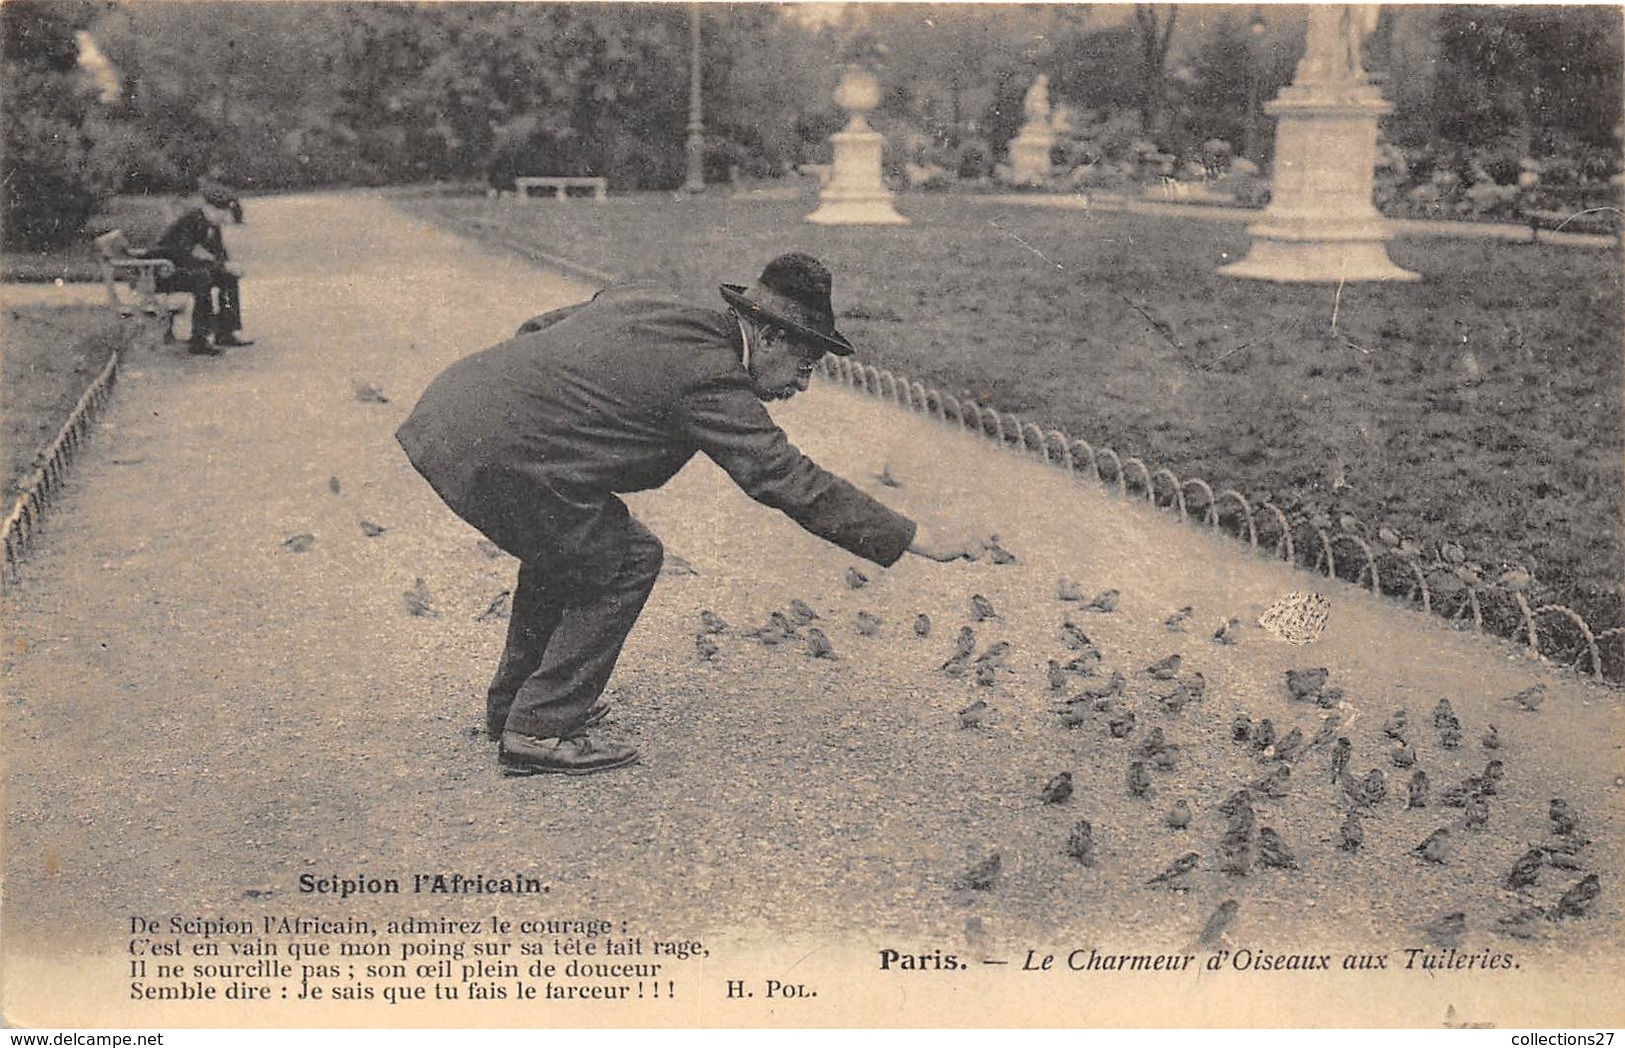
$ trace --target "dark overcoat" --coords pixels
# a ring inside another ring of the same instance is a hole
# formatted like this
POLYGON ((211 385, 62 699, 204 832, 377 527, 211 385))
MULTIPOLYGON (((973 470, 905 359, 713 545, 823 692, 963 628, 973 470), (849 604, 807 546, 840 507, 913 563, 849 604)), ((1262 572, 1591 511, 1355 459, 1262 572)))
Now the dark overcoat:
POLYGON ((738 322, 727 314, 686 304, 671 294, 647 285, 626 285, 603 290, 587 303, 555 311, 526 324, 516 337, 456 362, 432 382, 396 436, 411 461, 453 511, 521 560, 611 570, 620 553, 627 511, 616 495, 662 486, 698 451, 713 459, 752 499, 785 513, 808 531, 876 564, 891 565, 913 541, 916 526, 848 482, 821 469, 792 445, 753 392, 742 358, 738 322))

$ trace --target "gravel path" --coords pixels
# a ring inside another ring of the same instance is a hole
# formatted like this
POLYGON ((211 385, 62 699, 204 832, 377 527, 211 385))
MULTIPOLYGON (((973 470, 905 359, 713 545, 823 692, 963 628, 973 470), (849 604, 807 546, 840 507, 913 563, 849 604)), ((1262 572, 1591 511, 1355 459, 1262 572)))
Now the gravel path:
MULTIPOLYGON (((412 222, 372 195, 267 198, 229 239, 246 266, 247 327, 260 344, 214 360, 140 350, 6 611, 4 939, 8 997, 50 1013, 40 973, 69 958, 118 960, 131 913, 401 915, 401 899, 299 897, 299 874, 403 876, 419 871, 535 874, 553 886, 545 901, 478 898, 416 904, 418 916, 500 913, 611 917, 659 933, 800 956, 829 949, 833 971, 861 985, 876 942, 1021 960, 1026 945, 1187 948, 1221 898, 1242 903, 1232 935, 1256 947, 1395 950, 1426 943, 1421 927, 1448 911, 1467 913, 1466 950, 1516 950, 1523 975, 1492 980, 1439 977, 1413 996, 1335 988, 1332 1007, 1287 985, 1199 988, 1174 1012, 1146 1013, 1139 997, 1090 1004, 1092 1017, 1134 1026, 1209 1022, 1222 1015, 1261 1025, 1436 1023, 1448 1001, 1507 1022, 1619 1024, 1606 973, 1621 955, 1620 697, 1337 582, 1317 585, 1333 602, 1329 628, 1317 644, 1293 648, 1253 625, 1270 601, 1317 582, 1193 527, 1069 484, 1059 473, 826 383, 777 411, 798 446, 907 512, 972 520, 998 533, 1017 563, 937 566, 909 557, 856 591, 844 579, 852 560, 747 500, 703 459, 662 490, 629 501, 694 574, 667 569, 612 681, 609 732, 641 746, 641 766, 580 780, 502 778, 482 734, 483 688, 501 644, 502 620, 481 615, 512 582, 513 562, 491 554, 410 469, 390 436, 427 381, 453 359, 498 340, 533 313, 583 297, 589 289, 412 222), (1331 845, 1343 816, 1322 749, 1299 761, 1287 797, 1258 802, 1259 817, 1295 849, 1300 869, 1218 873, 1219 802, 1271 766, 1228 739, 1237 714, 1314 734, 1326 711, 1287 699, 1285 669, 1324 665, 1343 690, 1355 773, 1384 767, 1391 787, 1354 856, 1331 845), (1582 872, 1552 869, 1521 896, 1499 886, 1514 859, 1546 833, 1547 800, 1560 795, 1578 809, 1604 893, 1589 918, 1544 924, 1535 942, 1495 935, 1496 919, 1530 903, 1549 906, 1582 872), (1380 726, 1396 705, 1409 708, 1415 747, 1438 792, 1500 756, 1508 770, 1485 831, 1456 830, 1460 850, 1441 868, 1421 863, 1410 850, 1458 809, 1409 811, 1380 726), (1070 615, 1125 674, 1140 727, 1114 740, 1103 716, 1063 728, 1051 693, 1044 671, 1070 615), (976 625, 980 643, 1010 641, 1009 665, 988 688, 938 672, 975 591, 989 597, 1001 617, 976 625), (741 636, 795 596, 817 608, 840 659, 812 660, 795 643, 767 648, 741 636), (1164 711, 1140 668, 1175 651, 1207 680, 1206 698, 1177 715, 1164 711), (1153 772, 1150 799, 1130 798, 1123 781, 1131 753, 1153 725, 1181 748, 1174 770, 1153 772), (1059 574, 1123 592, 1116 612, 1090 615, 1055 598, 1059 574), (1206 859, 1182 894, 1143 885, 1176 856, 1195 849, 1206 859), (692 633, 701 607, 731 622, 715 663, 696 658, 692 633), (1460 749, 1440 749, 1429 712, 1448 696, 1466 729, 1460 749), (956 891, 953 880, 994 850, 1003 864, 991 891, 956 891), (1063 853, 1078 818, 1092 821, 1100 857, 1086 868, 1063 853), (1065 768, 1078 788, 1066 805, 1044 806, 1039 788, 1065 768), (1539 681, 1549 690, 1540 712, 1523 714, 1502 699, 1539 681), (410 616, 403 595, 420 578, 438 614, 410 616), (979 696, 994 708, 979 728, 961 729, 957 711, 979 696), (1182 796, 1196 812, 1189 830, 1167 829, 1162 814, 1182 796), (1239 644, 1213 644, 1212 626, 1229 615, 1241 619, 1239 644), (878 637, 853 632, 859 609, 883 618, 878 637), (1187 633, 1162 624, 1183 605, 1196 608, 1187 633), (1500 725, 1501 750, 1479 748, 1487 723, 1500 725), (387 404, 357 399, 362 382, 383 390, 387 404), (924 640, 910 626, 921 611, 935 623, 924 640), (314 535, 304 553, 282 543, 314 535)), ((927 993, 895 1016, 1004 1015, 990 1003, 927 993)))

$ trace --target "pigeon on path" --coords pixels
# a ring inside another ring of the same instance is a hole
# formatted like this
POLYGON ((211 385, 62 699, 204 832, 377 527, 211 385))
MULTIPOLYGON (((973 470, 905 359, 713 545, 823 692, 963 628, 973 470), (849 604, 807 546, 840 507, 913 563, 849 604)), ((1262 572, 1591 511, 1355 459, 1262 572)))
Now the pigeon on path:
POLYGON ((964 873, 953 882, 953 888, 960 890, 986 891, 991 889, 1000 871, 1002 864, 1002 858, 999 852, 994 852, 964 873))
POLYGON ((1199 943, 1203 945, 1211 945, 1219 941, 1233 922, 1239 910, 1239 902, 1233 898, 1222 901, 1212 915, 1208 918, 1199 937, 1199 943))
POLYGON ((420 577, 415 579, 413 588, 404 592, 403 596, 407 612, 411 615, 419 617, 438 617, 438 611, 434 608, 432 598, 423 579, 420 577))
POLYGON ((1176 859, 1165 869, 1147 881, 1147 885, 1155 885, 1181 891, 1185 890, 1185 879, 1200 863, 1200 854, 1193 851, 1185 854, 1176 859))

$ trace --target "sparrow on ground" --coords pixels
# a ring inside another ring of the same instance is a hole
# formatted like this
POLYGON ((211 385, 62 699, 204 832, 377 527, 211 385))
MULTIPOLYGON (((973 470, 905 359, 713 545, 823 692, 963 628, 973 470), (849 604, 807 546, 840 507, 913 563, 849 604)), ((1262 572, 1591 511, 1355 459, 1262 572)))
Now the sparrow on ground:
POLYGON ((512 591, 506 589, 499 592, 492 600, 484 611, 475 617, 475 621, 487 621, 507 617, 510 611, 512 591))
POLYGON ((1412 851, 1426 861, 1435 864, 1442 864, 1446 862, 1449 855, 1450 833, 1448 828, 1442 827, 1435 830, 1412 851))
POLYGON ((1187 623, 1192 616, 1194 611, 1193 606, 1187 605, 1177 610, 1164 620, 1164 626, 1172 631, 1184 632, 1187 623))
POLYGON ((809 656, 815 658, 834 659, 838 657, 826 635, 818 627, 809 627, 806 632, 806 651, 809 656))
POLYGON ((1268 718, 1263 718, 1253 726, 1252 735, 1252 744, 1255 750, 1262 752, 1273 746, 1276 740, 1276 732, 1272 721, 1268 718))
POLYGON ((1560 798, 1554 798, 1549 801, 1548 815, 1553 833, 1562 836, 1572 835, 1576 832, 1578 823, 1576 814, 1571 806, 1564 800, 1560 798))
POLYGON ((799 624, 803 625, 820 618, 817 612, 800 599, 792 599, 789 603, 790 616, 799 624))
POLYGON ((853 589, 858 589, 868 584, 869 578, 861 571, 854 567, 848 567, 845 578, 849 587, 853 589))
POLYGON ((1488 761, 1480 777, 1482 783, 1481 792, 1486 796, 1495 796, 1498 791, 1498 785, 1504 776, 1505 770, 1504 762, 1498 758, 1488 761))
POLYGON ((1057 584, 1057 598, 1064 602, 1077 602, 1082 600, 1084 595, 1081 585, 1065 575, 1059 577, 1057 584))
POLYGON ((1074 623, 1069 619, 1063 622, 1061 629, 1062 641, 1066 648, 1073 651, 1083 651, 1093 648, 1091 639, 1074 623))
POLYGON ((1394 767, 1403 769, 1413 767, 1416 762, 1416 754, 1409 744, 1403 741, 1397 741, 1390 751, 1390 757, 1394 767))
POLYGON ((1464 808, 1463 818, 1465 827, 1469 829, 1482 829, 1487 826, 1490 814, 1488 802, 1481 794, 1473 794, 1467 798, 1464 808))
POLYGON ((866 611, 860 610, 855 617, 854 628, 859 635, 866 636, 874 636, 879 634, 882 624, 882 620, 876 616, 866 611))
POLYGON ((280 545, 291 552, 302 553, 309 551, 316 543, 316 537, 310 533, 301 533, 292 536, 283 541, 280 545))
POLYGON ((1138 754, 1145 757, 1152 757, 1168 745, 1163 727, 1158 726, 1152 728, 1146 735, 1137 749, 1138 754))
POLYGON ((1066 672, 1087 676, 1093 675, 1098 667, 1103 661, 1103 654, 1091 645, 1080 650, 1078 654, 1060 666, 1066 672))
POLYGON ((1386 777, 1380 769, 1371 768, 1360 785, 1365 807, 1374 807, 1380 804, 1387 796, 1387 784, 1386 777))
POLYGON ((1286 796, 1292 765, 1283 764, 1278 766, 1266 775, 1250 784, 1247 788, 1265 796, 1278 799, 1286 796))
POLYGON ((1002 860, 1000 853, 994 852, 954 880, 953 887, 957 890, 966 890, 985 891, 990 890, 1001 868, 1002 860))
POLYGON ((1469 797, 1477 793, 1479 789, 1479 783, 1476 777, 1470 777, 1461 783, 1447 788, 1441 792, 1440 801, 1445 807, 1464 808, 1469 797))
POLYGON ((1310 740, 1307 749, 1315 749, 1333 742, 1342 723, 1342 715, 1334 713, 1327 716, 1316 733, 1310 740))
POLYGON ((1261 864, 1268 867, 1284 869, 1297 869, 1298 865, 1294 855, 1275 830, 1269 827, 1260 827, 1258 838, 1258 857, 1261 864))
POLYGON ((1069 835, 1066 847, 1066 854, 1075 859, 1085 866, 1093 866, 1095 862, 1095 844, 1093 836, 1092 826, 1087 819, 1080 819, 1075 825, 1069 835))
POLYGON ((1509 889, 1515 890, 1536 885, 1541 868, 1545 865, 1545 852, 1539 848, 1532 848, 1516 860, 1505 882, 1509 889))
POLYGON ((1006 641, 998 641, 988 646, 975 660, 978 664, 996 666, 1002 665, 1011 651, 1011 644, 1006 641))
POLYGON ((1491 750, 1498 750, 1501 745, 1499 731, 1496 725, 1492 723, 1488 725, 1486 730, 1481 738, 1481 745, 1484 749, 1491 750))
POLYGON ((1253 728, 1251 718, 1244 716, 1237 716, 1232 720, 1231 733, 1232 742, 1246 742, 1250 740, 1253 728))
POLYGON ((1198 671, 1176 681, 1175 687, 1169 692, 1161 697, 1162 704, 1168 712, 1178 714, 1189 704, 1199 700, 1205 692, 1205 677, 1198 671))
POLYGON ((962 657, 967 659, 974 653, 976 645, 976 638, 974 630, 969 626, 962 626, 957 635, 951 657, 956 658, 962 657))
POLYGON ((1294 727, 1288 734, 1277 741, 1272 748, 1273 759, 1284 761, 1292 761, 1300 754, 1303 743, 1303 734, 1300 728, 1294 727))
POLYGON ((990 560, 994 565, 1006 565, 1016 563, 1018 559, 1014 553, 1002 547, 999 543, 997 536, 991 536, 990 541, 984 544, 990 560))
POLYGON ((1252 864, 1252 845, 1249 833, 1230 830, 1220 840, 1219 849, 1220 853, 1219 866, 1220 871, 1231 876, 1246 876, 1250 873, 1252 864))
POLYGON ((1448 698, 1441 698, 1432 712, 1432 720, 1435 728, 1443 728, 1447 723, 1455 722, 1459 725, 1451 703, 1448 698))
POLYGON ((1319 708, 1330 709, 1340 706, 1343 702, 1344 691, 1341 687, 1325 687, 1313 696, 1315 703, 1319 708))
POLYGON ((1459 748, 1462 738, 1462 732, 1460 722, 1452 716, 1439 730, 1439 742, 1441 747, 1445 749, 1454 749, 1459 748))
POLYGON ((388 530, 385 526, 380 525, 370 520, 364 518, 359 520, 359 527, 364 536, 369 538, 381 536, 388 530))
POLYGON ((1059 710, 1063 726, 1069 729, 1076 729, 1090 722, 1088 713, 1081 705, 1069 705, 1059 710))
POLYGON ((1566 891, 1557 904, 1553 919, 1588 916, 1589 912, 1600 895, 1600 879, 1596 873, 1590 873, 1566 891))
POLYGON ((1137 798, 1146 798, 1149 794, 1151 787, 1151 780, 1150 775, 1143 761, 1134 761, 1129 766, 1126 778, 1127 787, 1130 795, 1137 798))
POLYGON ((1175 801, 1165 817, 1165 824, 1174 830, 1183 830, 1188 827, 1192 819, 1192 812, 1187 801, 1182 798, 1175 801))
POLYGON ((1219 941, 1234 920, 1239 909, 1239 903, 1234 897, 1223 901, 1208 918, 1198 940, 1201 945, 1211 945, 1219 941))
POLYGON ((1407 810, 1422 809, 1427 807, 1429 798, 1429 779, 1425 771, 1418 769, 1410 778, 1407 785, 1407 810))
POLYGON ((1287 669, 1285 676, 1287 689, 1292 699, 1301 701, 1311 698, 1322 689, 1330 676, 1326 668, 1306 668, 1304 669, 1287 669))
POLYGON ((970 602, 972 621, 981 622, 999 617, 991 602, 981 594, 977 593, 970 596, 970 602))
POLYGON ((1057 805, 1064 803, 1073 795, 1073 781, 1070 771, 1061 771, 1051 778, 1041 791, 1041 796, 1045 804, 1057 805))
POLYGON ((991 707, 983 700, 977 699, 957 712, 958 722, 961 729, 972 729, 981 727, 984 719, 991 707))
POLYGON ((1441 948, 1455 948, 1459 946, 1466 929, 1466 913, 1458 911, 1442 915, 1426 925, 1423 930, 1429 942, 1441 948))
POLYGON ((1061 690, 1065 687, 1068 677, 1061 665, 1055 658, 1048 659, 1047 676, 1050 690, 1055 691, 1061 690))
POLYGON ((1383 733, 1389 737, 1398 740, 1403 740, 1408 718, 1407 711, 1403 708, 1397 708, 1385 721, 1382 727, 1383 733))
POLYGON ((1358 850, 1364 839, 1363 826, 1356 811, 1350 810, 1339 828, 1337 843, 1340 850, 1351 852, 1358 850))
POLYGON ((438 612, 433 606, 432 598, 423 579, 420 577, 415 579, 414 587, 410 590, 404 592, 404 600, 407 611, 410 615, 422 617, 438 617, 438 612))
POLYGON ((1108 723, 1108 730, 1111 737, 1118 739, 1125 739, 1133 732, 1136 722, 1136 716, 1134 710, 1123 710, 1112 717, 1108 723))
POLYGON ((1496 929, 1499 933, 1526 940, 1537 938, 1542 921, 1548 917, 1546 911, 1539 906, 1522 908, 1514 913, 1506 915, 1498 919, 1496 929))
POLYGON ((1199 853, 1193 851, 1185 854, 1176 859, 1165 869, 1147 881, 1147 885, 1158 885, 1180 891, 1185 890, 1185 878, 1198 867, 1201 858, 1199 853))
POLYGON ((1239 619, 1231 617, 1220 623, 1213 634, 1213 640, 1217 643, 1231 645, 1235 643, 1239 633, 1239 619))
POLYGON ((1145 667, 1142 671, 1155 679, 1164 680, 1171 680, 1177 675, 1182 659, 1180 653, 1174 653, 1145 667))
POLYGON ((1085 605, 1084 610, 1093 612, 1110 613, 1115 611, 1119 603, 1121 594, 1119 590, 1112 588, 1107 588, 1085 605))
POLYGON ((915 635, 921 638, 925 638, 929 636, 931 629, 931 621, 929 617, 926 613, 920 613, 915 617, 913 628, 915 635))
POLYGON ((715 661, 719 654, 719 648, 713 636, 703 631, 695 634, 695 643, 696 651, 700 659, 704 661, 715 661))
POLYGON ((390 398, 384 394, 380 387, 370 382, 351 382, 355 398, 358 402, 377 403, 383 404, 390 402, 390 398))
POLYGON ((985 687, 991 687, 997 682, 998 665, 994 663, 979 663, 974 666, 974 680, 977 685, 985 687))
POLYGON ((1126 684, 1126 679, 1120 671, 1114 670, 1112 675, 1106 683, 1083 689, 1076 698, 1080 700, 1107 700, 1122 693, 1126 684))
POLYGON ((328 487, 331 493, 339 496, 342 492, 342 487, 339 479, 335 476, 330 476, 328 480, 328 487))
POLYGON ((1352 745, 1348 737, 1339 737, 1333 746, 1330 758, 1330 764, 1333 783, 1344 776, 1352 754, 1352 745))
POLYGON ((729 628, 727 623, 720 616, 708 609, 703 609, 700 613, 700 629, 702 633, 711 634, 719 634, 724 632, 729 628))
POLYGON ((963 677, 968 672, 971 658, 967 655, 957 655, 950 658, 941 665, 940 670, 949 676, 955 678, 963 677))
POLYGON ((892 488, 899 488, 903 486, 901 482, 890 473, 889 464, 884 464, 881 472, 875 476, 877 480, 884 486, 892 488))
POLYGON ((677 576, 687 575, 697 577, 700 573, 686 559, 668 550, 665 554, 661 570, 662 574, 677 576))
POLYGON ((1513 703, 1526 712, 1536 712, 1545 701, 1547 690, 1545 683, 1537 683, 1509 697, 1505 700, 1513 703))

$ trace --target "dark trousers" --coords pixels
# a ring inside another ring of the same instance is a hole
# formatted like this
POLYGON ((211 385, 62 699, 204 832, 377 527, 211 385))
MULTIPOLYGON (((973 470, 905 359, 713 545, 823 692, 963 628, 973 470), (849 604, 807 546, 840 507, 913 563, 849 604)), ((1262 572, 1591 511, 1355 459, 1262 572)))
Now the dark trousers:
POLYGON ((166 282, 163 290, 191 293, 193 297, 192 320, 192 341, 200 341, 209 336, 218 337, 238 331, 242 328, 239 279, 219 263, 200 263, 194 261, 176 271, 166 282), (218 309, 214 299, 218 290, 218 309))
POLYGON ((506 730, 541 738, 566 737, 576 731, 606 686, 627 637, 651 593, 663 561, 663 546, 636 518, 626 517, 618 566, 596 578, 542 561, 522 560, 513 599, 505 649, 487 696, 487 729, 493 737, 506 730))

